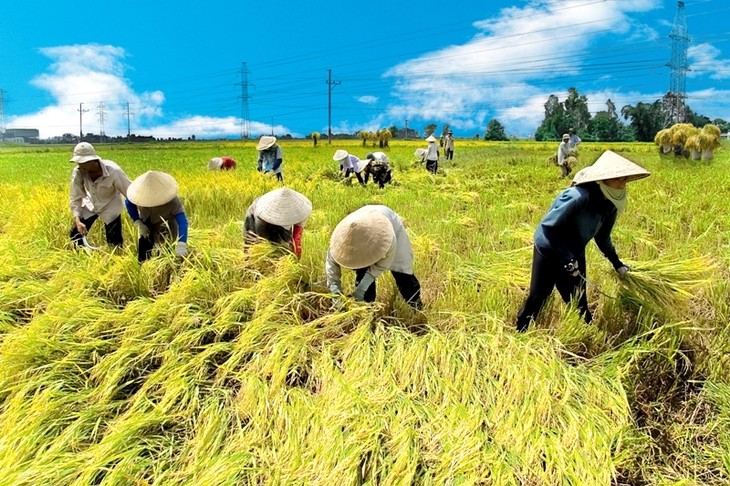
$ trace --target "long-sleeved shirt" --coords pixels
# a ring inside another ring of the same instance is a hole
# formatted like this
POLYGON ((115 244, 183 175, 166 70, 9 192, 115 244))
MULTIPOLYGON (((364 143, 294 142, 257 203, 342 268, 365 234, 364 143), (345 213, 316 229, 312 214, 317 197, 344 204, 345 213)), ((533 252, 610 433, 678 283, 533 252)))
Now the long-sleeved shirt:
POLYGON ((182 202, 177 195, 170 201, 160 206, 150 207, 137 206, 128 201, 126 205, 129 214, 133 221, 141 220, 149 229, 151 238, 157 242, 163 240, 163 235, 168 234, 168 229, 171 236, 182 242, 187 242, 188 232, 188 223, 182 202))
POLYGON ((349 153, 346 158, 341 161, 342 169, 345 170, 350 170, 354 172, 359 172, 360 160, 359 158, 349 153))
POLYGON ((444 139, 444 146, 445 150, 454 150, 454 140, 452 136, 451 135, 447 135, 444 139))
POLYGON ((98 215, 104 223, 109 224, 121 214, 123 207, 122 196, 126 197, 127 189, 131 182, 123 170, 115 162, 108 160, 98 160, 103 174, 94 181, 90 177, 86 172, 79 170, 77 166, 72 170, 69 201, 71 210, 74 217, 87 218, 94 214, 98 215))
MULTIPOLYGON (((375 279, 387 270, 413 275, 413 250, 401 217, 385 205, 366 205, 355 212, 368 212, 374 210, 379 212, 388 218, 393 227, 395 238, 385 257, 368 267, 367 272, 375 279)), ((328 250, 325 268, 328 287, 332 290, 341 288, 341 267, 332 257, 328 250)))
POLYGON ((600 250, 616 269, 623 265, 618 256, 611 239, 611 234, 617 215, 616 206, 605 197, 595 181, 566 189, 559 194, 535 231, 534 242, 536 249, 545 257, 557 260, 562 266, 572 260, 584 257, 585 248, 590 240, 594 239, 600 250))
POLYGON ((438 147, 435 142, 429 142, 426 152, 425 158, 429 161, 437 161, 439 158, 439 152, 438 147))
POLYGON ((570 135, 568 143, 570 149, 576 148, 575 147, 579 144, 580 144, 582 140, 580 138, 577 134, 574 133, 570 135))
POLYGON ((568 142, 562 141, 558 147, 557 156, 557 162, 559 166, 565 165, 565 160, 570 154, 570 148, 568 142))
POLYGON ((281 148, 277 143, 275 145, 265 150, 260 151, 257 161, 257 169, 262 172, 266 173, 268 172, 281 173, 282 169, 281 168, 283 157, 281 148))

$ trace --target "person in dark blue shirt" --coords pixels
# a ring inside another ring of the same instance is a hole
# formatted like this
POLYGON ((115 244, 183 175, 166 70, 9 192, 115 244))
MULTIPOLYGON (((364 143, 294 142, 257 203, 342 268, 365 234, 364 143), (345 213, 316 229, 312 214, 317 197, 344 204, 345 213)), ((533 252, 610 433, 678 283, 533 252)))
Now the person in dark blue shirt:
POLYGON ((591 323, 592 315, 589 309, 586 294, 586 269, 585 248, 592 238, 617 272, 623 277, 630 269, 620 261, 611 239, 611 234, 617 215, 625 210, 627 201, 626 183, 649 176, 650 172, 612 151, 605 151, 594 164, 578 172, 574 178, 572 186, 561 192, 539 224, 534 235, 533 261, 529 295, 517 316, 516 325, 518 331, 525 332, 533 319, 534 321, 555 287, 566 303, 576 298, 579 311, 587 323, 591 323))

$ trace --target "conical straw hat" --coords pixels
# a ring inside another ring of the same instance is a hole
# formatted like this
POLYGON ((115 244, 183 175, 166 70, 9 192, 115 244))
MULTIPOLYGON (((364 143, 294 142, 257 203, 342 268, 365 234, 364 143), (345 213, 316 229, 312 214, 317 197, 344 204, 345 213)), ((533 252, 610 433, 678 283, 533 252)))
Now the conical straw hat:
POLYGON ((257 146, 256 149, 260 151, 265 150, 273 146, 276 142, 276 137, 272 136, 262 136, 259 141, 257 146))
POLYGON ((209 170, 213 170, 220 169, 223 163, 223 161, 221 157, 215 157, 209 160, 208 167, 209 170))
POLYGON ((422 157, 427 154, 427 150, 422 148, 419 148, 415 150, 414 155, 418 157, 422 157))
POLYGON ((605 151, 596 161, 593 165, 587 167, 579 171, 575 176, 573 180, 573 185, 578 185, 590 182, 601 181, 610 179, 626 177, 628 182, 644 178, 649 176, 650 172, 631 161, 611 151, 605 151))
POLYGON ((433 134, 429 135, 425 140, 425 141, 430 142, 436 142, 437 140, 433 135, 433 134))
POLYGON ((148 171, 135 179, 129 186, 127 190, 127 198, 133 203, 139 206, 146 207, 153 207, 160 206, 169 202, 177 195, 178 185, 174 178, 170 175, 163 172, 155 171, 148 171))
POLYGON ((395 241, 395 233, 390 220, 380 212, 373 210, 355 211, 343 219, 335 228, 330 239, 330 253, 333 259, 340 265, 349 269, 356 269, 365 268, 383 259, 395 241))
POLYGON ((307 197, 289 188, 284 187, 270 191, 259 198, 256 204, 255 215, 262 220, 270 224, 281 226, 289 226, 300 223, 307 219, 311 215, 312 209, 312 203, 307 197))
POLYGON ((338 161, 345 159, 349 154, 346 150, 337 150, 333 156, 333 160, 338 161))

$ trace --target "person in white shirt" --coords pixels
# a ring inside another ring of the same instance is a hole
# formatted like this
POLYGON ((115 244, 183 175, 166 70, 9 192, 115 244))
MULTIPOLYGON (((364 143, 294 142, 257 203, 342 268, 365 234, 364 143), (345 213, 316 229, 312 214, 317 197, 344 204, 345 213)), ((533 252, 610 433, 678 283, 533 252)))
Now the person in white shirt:
POLYGON ((569 155, 570 157, 570 150, 569 141, 570 135, 566 133, 563 135, 562 140, 558 148, 557 155, 557 163, 561 170, 561 176, 564 178, 568 177, 572 170, 566 160, 569 155))
POLYGON ((428 142, 428 146, 426 150, 426 156, 425 154, 426 164, 426 169, 433 174, 436 174, 437 170, 438 170, 439 152, 437 144, 436 145, 437 139, 433 135, 429 135, 425 140, 428 142))
POLYGON ((120 247, 123 243, 121 214, 124 206, 122 198, 126 198, 127 189, 131 182, 123 170, 113 161, 101 159, 97 154, 94 147, 90 143, 82 142, 75 146, 70 162, 75 163, 76 167, 72 171, 71 176, 69 204, 74 220, 70 233, 70 237, 75 247, 84 246, 88 247, 85 236, 97 219, 101 218, 105 226, 106 239, 107 243, 115 247, 120 247))
POLYGON ((325 269, 329 291, 335 294, 341 294, 341 267, 354 270, 356 274, 354 297, 356 301, 374 302, 376 297, 376 280, 384 271, 389 270, 393 276, 400 293, 409 305, 419 310, 423 308, 420 292, 420 283, 413 273, 413 253, 410 241, 401 217, 385 205, 367 205, 346 216, 335 228, 330 239, 330 247, 327 254, 325 269))
POLYGON ((453 160, 454 150, 454 144, 453 133, 450 129, 444 138, 444 145, 443 145, 445 153, 446 160, 453 160))
POLYGON ((344 171, 344 178, 349 178, 350 174, 354 173, 358 181, 361 185, 365 185, 361 172, 369 162, 367 161, 362 161, 354 155, 350 154, 345 150, 337 150, 332 159, 340 163, 340 171, 344 171))

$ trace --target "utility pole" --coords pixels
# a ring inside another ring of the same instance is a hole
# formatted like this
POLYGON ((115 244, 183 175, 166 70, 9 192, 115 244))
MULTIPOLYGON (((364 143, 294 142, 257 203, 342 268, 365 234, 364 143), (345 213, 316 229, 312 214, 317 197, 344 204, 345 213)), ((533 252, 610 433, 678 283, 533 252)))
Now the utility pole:
POLYGON ((129 102, 126 102, 126 112, 128 129, 127 138, 129 142, 129 140, 131 136, 131 132, 130 113, 129 102))
POLYGON ((666 65, 670 67, 670 89, 667 97, 671 105, 664 108, 669 110, 669 119, 674 123, 680 123, 685 121, 685 106, 684 101, 686 98, 686 73, 690 70, 687 58, 688 48, 690 41, 686 21, 685 6, 683 1, 678 1, 676 13, 673 28, 669 36, 672 41, 672 56, 671 61, 666 65))
POLYGON ((409 139, 408 138, 408 119, 406 119, 405 122, 405 140, 409 139))
POLYGON ((274 136, 274 119, 272 115, 271 120, 271 136, 274 136))
POLYGON ((328 88, 328 144, 331 145, 332 141, 331 118, 331 106, 332 108, 331 97, 332 91, 334 87, 341 84, 341 82, 332 80, 332 70, 328 68, 328 78, 327 82, 328 88))
POLYGON ((84 109, 82 107, 83 103, 80 103, 77 111, 79 112, 79 126, 80 124, 79 131, 79 141, 82 141, 83 138, 82 123, 83 112, 87 112, 90 110, 84 109))
POLYGON ((248 140, 250 135, 249 108, 249 103, 250 97, 248 93, 248 88, 250 84, 248 81, 248 71, 246 62, 242 62, 241 73, 241 103, 242 101, 241 110, 241 140, 248 140))
POLYGON ((100 124, 100 142, 104 142, 105 135, 104 128, 104 117, 105 113, 103 105, 103 102, 99 102, 101 103, 97 107, 99 111, 97 113, 99 117, 98 119, 100 124))

